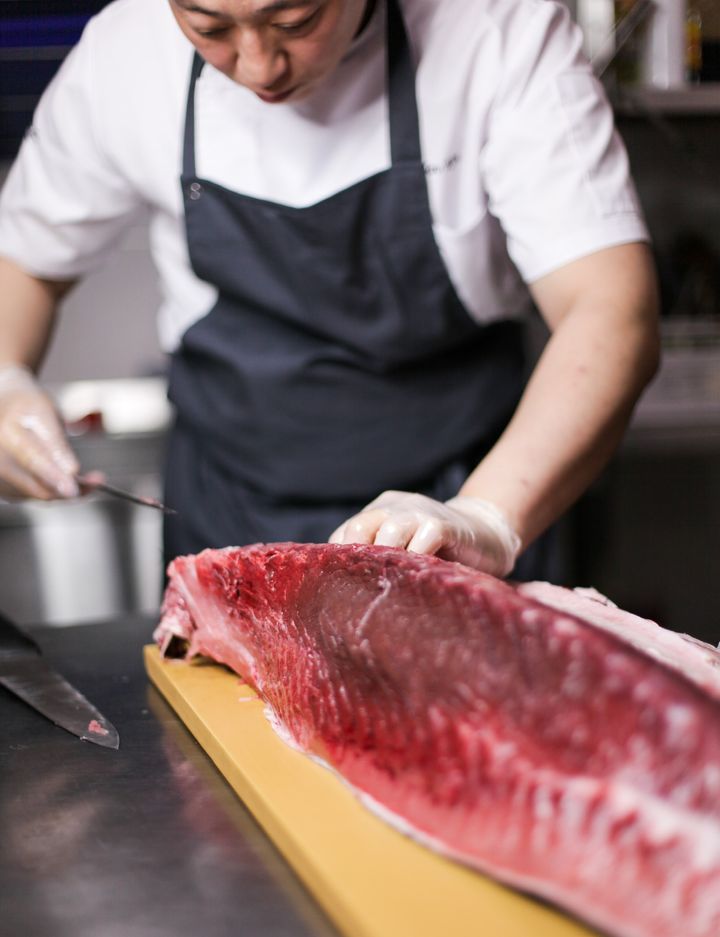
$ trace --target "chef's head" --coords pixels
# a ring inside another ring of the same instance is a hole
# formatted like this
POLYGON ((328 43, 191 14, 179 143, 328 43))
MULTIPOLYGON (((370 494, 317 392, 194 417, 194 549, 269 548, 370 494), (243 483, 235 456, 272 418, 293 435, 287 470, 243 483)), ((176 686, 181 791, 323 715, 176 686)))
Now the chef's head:
POLYGON ((269 103, 301 99, 309 94, 330 75, 347 51, 363 20, 364 15, 373 0, 170 0, 171 7, 181 29, 207 62, 269 103))

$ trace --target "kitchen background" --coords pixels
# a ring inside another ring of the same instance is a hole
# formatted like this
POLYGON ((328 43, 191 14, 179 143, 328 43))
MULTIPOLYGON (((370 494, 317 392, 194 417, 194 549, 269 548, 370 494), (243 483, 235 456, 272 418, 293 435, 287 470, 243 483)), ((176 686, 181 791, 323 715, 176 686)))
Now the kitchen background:
MULTIPOLYGON (((664 362, 660 373, 642 401, 622 449, 602 477, 560 526, 550 578, 569 585, 593 585, 623 607, 716 644, 720 639, 720 173, 720 3, 716 0, 579 0, 568 3, 585 30, 587 44, 613 100, 653 237, 663 291, 664 362)), ((84 467, 105 469, 111 481, 142 494, 158 494, 164 435, 169 415, 164 396, 164 361, 155 335, 154 315, 158 294, 143 223, 133 226, 112 261, 77 288, 63 306, 62 322, 40 376, 60 402, 84 467)), ((64 624, 108 618, 129 610, 157 611, 162 579, 159 517, 151 511, 95 496, 76 503, 0 505, 0 608, 21 622, 64 624)), ((91 15, 105 2, 0 0, 0 186, 29 121, 35 101, 91 15)), ((538 328, 528 338, 537 349, 543 335, 538 328)))

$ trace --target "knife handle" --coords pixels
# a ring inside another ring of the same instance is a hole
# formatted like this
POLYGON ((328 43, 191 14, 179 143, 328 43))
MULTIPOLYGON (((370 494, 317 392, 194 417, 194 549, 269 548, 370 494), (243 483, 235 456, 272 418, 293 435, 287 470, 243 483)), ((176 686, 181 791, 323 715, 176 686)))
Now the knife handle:
POLYGON ((40 654, 40 649, 33 639, 24 633, 0 611, 0 659, 12 656, 34 654, 40 654))

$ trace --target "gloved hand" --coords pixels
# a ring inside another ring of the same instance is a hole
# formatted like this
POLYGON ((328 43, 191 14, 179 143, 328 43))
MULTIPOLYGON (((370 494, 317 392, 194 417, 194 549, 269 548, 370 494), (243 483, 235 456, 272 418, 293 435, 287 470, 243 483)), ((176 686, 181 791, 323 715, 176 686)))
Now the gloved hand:
POLYGON ((330 543, 362 543, 396 547, 423 554, 434 554, 501 577, 507 575, 513 567, 522 542, 500 510, 489 502, 469 496, 458 496, 444 503, 419 494, 397 491, 386 491, 338 528, 330 537, 330 543))
POLYGON ((66 439, 59 417, 51 400, 40 387, 29 369, 21 366, 10 365, 0 368, 0 497, 10 499, 32 497, 45 500, 61 497, 73 497, 80 493, 74 477, 79 470, 79 465, 66 439))

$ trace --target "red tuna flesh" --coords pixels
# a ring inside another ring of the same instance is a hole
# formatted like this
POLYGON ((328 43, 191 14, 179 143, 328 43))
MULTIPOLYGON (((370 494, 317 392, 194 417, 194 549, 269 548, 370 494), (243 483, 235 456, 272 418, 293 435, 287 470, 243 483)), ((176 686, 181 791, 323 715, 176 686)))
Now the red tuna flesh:
POLYGON ((457 564, 392 549, 366 546, 276 544, 208 551, 173 561, 156 638, 164 650, 173 637, 186 640, 186 656, 207 655, 241 674, 268 704, 281 728, 298 747, 330 764, 382 815, 427 844, 511 884, 541 895, 609 932, 624 937, 718 937, 720 933, 720 652, 569 590, 540 583, 515 586, 457 564))

